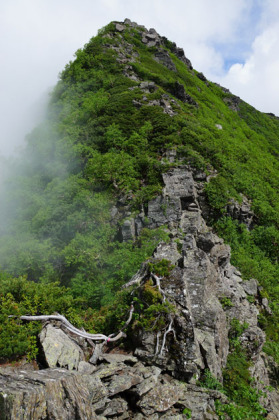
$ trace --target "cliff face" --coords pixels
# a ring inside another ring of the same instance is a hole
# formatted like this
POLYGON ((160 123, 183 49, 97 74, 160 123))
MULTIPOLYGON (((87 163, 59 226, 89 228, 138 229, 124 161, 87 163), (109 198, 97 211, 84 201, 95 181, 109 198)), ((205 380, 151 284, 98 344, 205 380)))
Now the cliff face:
MULTIPOLYGON (((268 393, 261 401, 267 411, 269 419, 279 418, 279 399, 276 391, 271 391, 272 380, 270 359, 262 352, 265 335, 258 325, 259 310, 270 310, 266 299, 262 297, 256 280, 243 281, 240 273, 230 262, 230 247, 207 226, 203 213, 205 174, 182 165, 165 173, 163 194, 148 202, 148 217, 151 227, 155 228, 164 225, 171 241, 159 243, 150 262, 154 265, 166 260, 171 264, 167 275, 153 275, 147 262, 125 287, 133 294, 136 289, 139 296, 144 292, 147 284, 160 292, 160 300, 170 305, 171 310, 163 317, 164 322, 158 329, 138 327, 134 320, 130 333, 133 343, 128 354, 115 349, 111 352, 109 343, 92 363, 85 362, 84 351, 88 353, 88 346, 82 341, 76 342, 62 331, 47 324, 40 336, 49 369, 36 371, 1 369, 1 405, 2 419, 92 419, 96 418, 139 419, 218 419, 220 413, 216 407, 229 405, 229 399, 220 391, 228 356, 232 349, 231 340, 234 322, 244 325, 237 338, 251 363, 250 368, 256 387, 268 393), (205 389, 201 381, 207 371, 219 381, 219 390, 205 389)), ((136 235, 133 227, 140 215, 123 225, 124 235, 136 235)))
MULTIPOLYGON (((29 280, 35 280, 30 291, 22 278, 12 292, 0 276, 8 297, 1 300, 3 307, 2 320, 10 327, 13 353, 5 351, 5 357, 25 354, 32 340, 22 348, 15 345, 15 334, 32 334, 25 326, 7 318, 8 310, 18 317, 28 312, 39 315, 44 310, 61 311, 94 330, 101 325, 107 327, 102 311, 96 310, 111 301, 120 288, 119 308, 104 309, 120 327, 130 304, 134 305, 133 317, 119 346, 110 342, 93 344, 70 333, 58 322, 45 324, 40 334, 39 370, 9 367, 0 368, 0 418, 7 419, 187 419, 279 419, 278 366, 275 362, 278 330, 276 233, 278 188, 278 122, 265 115, 261 126, 258 113, 226 89, 209 82, 202 73, 195 72, 183 50, 157 33, 126 19, 124 23, 112 22, 76 54, 76 60, 67 66, 53 95, 48 124, 52 125, 59 141, 45 144, 47 130, 30 137, 28 152, 34 149, 36 165, 25 174, 32 188, 20 194, 30 197, 34 182, 38 188, 30 203, 24 201, 18 223, 33 260, 16 250, 19 269, 14 261, 3 266, 15 275, 26 274, 29 280), (235 251, 236 259, 244 274, 231 263, 231 247, 216 233, 220 219, 235 251), (274 326, 274 338, 266 355, 263 348, 274 326), (50 291, 51 304, 42 297, 44 287, 50 291), (70 288, 47 288, 55 281, 70 288), (261 274, 262 285, 257 281, 251 273, 261 274), (56 155, 63 156, 57 165, 56 155), (41 151, 48 149, 43 160, 41 151)), ((0 245, 0 251, 11 238, 4 236, 0 245)))

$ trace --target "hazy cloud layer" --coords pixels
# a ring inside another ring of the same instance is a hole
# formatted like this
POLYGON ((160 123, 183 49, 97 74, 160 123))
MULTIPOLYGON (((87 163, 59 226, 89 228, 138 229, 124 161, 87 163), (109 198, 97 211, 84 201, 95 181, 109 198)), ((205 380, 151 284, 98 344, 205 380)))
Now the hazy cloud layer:
POLYGON ((34 125, 43 113, 49 90, 56 83, 58 74, 73 57, 74 52, 85 44, 103 26, 113 20, 123 20, 127 17, 148 27, 155 27, 159 33, 174 41, 183 48, 195 67, 213 81, 218 81, 259 109, 279 114, 279 107, 277 99, 279 92, 279 63, 277 59, 279 42, 279 6, 277 0, 176 0, 170 2, 166 0, 80 0, 10 0, 0 2, 0 46, 1 68, 0 88, 1 90, 0 103, 1 126, 0 131, 0 153, 8 154, 17 146, 22 144, 24 136, 34 125))

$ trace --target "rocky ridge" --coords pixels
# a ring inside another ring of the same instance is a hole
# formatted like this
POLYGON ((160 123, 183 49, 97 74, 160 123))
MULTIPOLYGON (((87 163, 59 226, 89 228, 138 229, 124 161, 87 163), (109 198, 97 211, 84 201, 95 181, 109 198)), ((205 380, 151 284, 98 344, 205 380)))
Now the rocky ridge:
MULTIPOLYGON (((28 365, 18 368, 6 367, 0 369, 0 384, 1 418, 10 419, 145 419, 218 419, 215 403, 227 404, 228 400, 223 393, 202 387, 199 382, 208 370, 221 384, 230 349, 230 334, 234 320, 245 326, 239 338, 251 361, 250 371, 257 387, 268 395, 260 401, 267 411, 266 419, 273 420, 279 417, 279 402, 278 393, 270 388, 278 374, 278 367, 262 350, 266 337, 258 324, 258 315, 262 310, 270 312, 267 299, 261 295, 261 290, 255 278, 244 282, 240 272, 230 262, 230 247, 211 230, 206 221, 211 215, 204 192, 204 185, 214 174, 209 175, 178 162, 175 151, 168 151, 166 158, 175 167, 163 174, 164 188, 162 194, 149 201, 147 208, 137 215, 132 215, 125 199, 111 210, 112 223, 121 223, 120 236, 123 241, 136 240, 144 227, 154 228, 163 227, 170 237, 169 241, 158 244, 150 261, 146 262, 126 286, 128 290, 136 288, 140 296, 147 286, 159 294, 162 301, 168 303, 170 310, 159 319, 164 322, 157 328, 145 328, 138 326, 135 320, 129 333, 130 347, 124 351, 109 344, 95 346, 93 353, 91 344, 70 334, 61 328, 60 323, 45 324, 40 335, 43 358, 41 370, 29 370, 28 365), (169 271, 167 275, 155 275, 150 267, 162 261, 168 261, 169 271)), ((174 116, 179 108, 178 99, 198 108, 198 105, 186 91, 183 85, 177 82, 166 87, 167 92, 158 99, 148 100, 148 94, 157 91, 158 87, 154 81, 141 79, 131 64, 138 60, 138 52, 121 36, 127 26, 138 31, 141 43, 154 50, 154 60, 175 73, 176 67, 170 53, 163 48, 167 40, 152 29, 148 29, 126 19, 124 23, 113 23, 122 43, 108 43, 107 47, 115 51, 119 64, 123 65, 123 74, 138 84, 128 89, 140 89, 142 97, 132 102, 134 106, 140 108, 143 104, 162 107, 164 113, 174 116)), ((249 202, 244 196, 241 204, 233 200, 227 205, 227 214, 246 225, 250 230, 256 220, 249 202)), ((234 112, 239 110, 240 98, 233 96, 227 89, 221 88, 229 96, 223 99, 234 112)), ((171 52, 192 71, 191 62, 186 58, 183 50, 172 43, 171 52)), ((199 72, 198 78, 208 84, 204 75, 199 72)), ((107 38, 114 42, 112 34, 104 34, 107 38)), ((221 131, 223 126, 215 124, 221 131)))
MULTIPOLYGON (((134 106, 139 108, 143 105, 154 106, 161 106, 166 114, 173 116, 177 114, 176 110, 180 108, 179 104, 175 100, 172 96, 182 101, 197 107, 198 105, 186 91, 184 87, 181 83, 177 82, 169 86, 167 90, 169 91, 170 95, 166 94, 162 94, 160 99, 148 100, 145 94, 151 93, 158 89, 154 81, 145 81, 136 73, 131 64, 138 60, 138 54, 135 50, 134 46, 126 41, 122 35, 127 27, 138 31, 141 35, 141 42, 149 48, 156 48, 154 55, 154 60, 158 62, 170 70, 176 72, 176 67, 170 55, 164 48, 166 42, 168 42, 166 38, 159 35, 156 30, 152 28, 148 30, 143 26, 126 19, 123 23, 115 22, 115 28, 121 39, 121 43, 116 42, 112 45, 108 43, 107 47, 114 50, 117 54, 117 61, 124 66, 123 74, 132 80, 139 83, 138 86, 132 87, 130 89, 138 88, 142 90, 142 100, 133 100, 134 106)), ((193 69, 191 62, 185 55, 182 48, 177 47, 175 43, 171 43, 171 52, 192 71, 193 69)), ((111 38, 110 33, 103 36, 111 38)))
POLYGON ((40 338, 48 368, 36 371, 2 368, 0 372, 1 406, 5 419, 75 419, 129 419, 186 419, 191 412, 191 419, 218 419, 215 410, 215 402, 227 403, 227 398, 221 392, 202 388, 197 383, 207 369, 222 383, 222 371, 225 366, 230 349, 229 338, 232 321, 236 319, 246 327, 239 338, 248 353, 252 363, 251 370, 258 388, 266 391, 268 396, 261 401, 267 410, 269 420, 279 417, 279 401, 277 392, 268 390, 277 369, 262 351, 265 335, 258 325, 258 316, 261 309, 269 310, 267 301, 262 297, 256 280, 243 281, 241 274, 230 262, 230 247, 208 227, 203 216, 206 212, 203 188, 207 178, 205 174, 194 170, 184 164, 163 173, 164 186, 163 193, 149 202, 147 213, 127 218, 122 227, 122 238, 135 238, 148 218, 149 228, 164 226, 170 237, 169 242, 161 242, 155 250, 151 262, 143 264, 140 270, 126 286, 130 287, 134 285, 140 290, 148 284, 161 293, 161 297, 169 303, 172 309, 164 318, 164 324, 158 330, 132 327, 133 344, 128 353, 111 349, 109 342, 91 363, 87 362, 91 346, 83 340, 74 337, 50 324, 44 326, 40 338), (168 275, 158 277, 152 274, 149 264, 167 260, 171 264, 168 275))

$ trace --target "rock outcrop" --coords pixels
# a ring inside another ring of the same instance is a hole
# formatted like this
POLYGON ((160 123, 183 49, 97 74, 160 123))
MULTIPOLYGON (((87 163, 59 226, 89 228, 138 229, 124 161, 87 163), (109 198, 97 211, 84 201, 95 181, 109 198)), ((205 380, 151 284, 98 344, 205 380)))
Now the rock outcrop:
MULTIPOLYGON (((129 20, 125 19, 124 23, 115 22, 115 28, 121 39, 121 45, 117 44, 109 44, 108 47, 117 53, 117 61, 122 64, 125 64, 123 72, 125 76, 138 83, 138 88, 142 90, 143 94, 141 99, 134 100, 133 103, 135 107, 139 108, 144 105, 155 106, 160 106, 166 114, 173 116, 177 114, 176 109, 180 107, 176 100, 169 95, 171 95, 183 102, 193 106, 198 107, 196 102, 185 90, 184 86, 178 82, 168 84, 164 87, 170 94, 162 94, 160 99, 148 100, 145 94, 153 92, 159 88, 154 81, 144 81, 141 77, 135 70, 131 64, 139 60, 138 54, 130 43, 127 42, 122 35, 123 31, 128 28, 138 29, 141 38, 141 42, 149 48, 154 48, 154 60, 161 64, 171 71, 176 72, 176 66, 169 52, 166 51, 165 46, 169 42, 166 38, 161 36, 152 28, 148 30, 143 26, 129 20)), ((193 70, 190 60, 186 57, 182 48, 178 48, 175 43, 171 43, 171 53, 181 61, 191 70, 193 70)), ((134 89, 137 87, 132 87, 129 89, 134 89)))
MULTIPOLYGON (((169 242, 161 242, 155 249, 151 263, 167 260, 171 264, 168 276, 155 277, 160 284, 154 284, 173 308, 161 330, 133 328, 133 347, 130 354, 98 353, 94 360, 95 366, 85 361, 84 347, 67 334, 48 323, 43 329, 40 338, 49 368, 33 372, 21 370, 17 371, 4 369, 0 370, 0 387, 1 409, 5 419, 104 419, 184 419, 191 414, 191 419, 219 419, 214 410, 216 401, 224 404, 228 401, 221 392, 204 389, 196 383, 207 369, 221 382, 229 351, 229 334, 231 321, 236 319, 247 325, 239 339, 253 363, 251 370, 260 390, 266 390, 272 383, 271 369, 276 377, 276 368, 261 351, 265 338, 263 331, 259 328, 257 319, 263 300, 256 280, 243 281, 240 273, 230 262, 230 247, 209 228, 203 218, 200 205, 205 177, 201 174, 196 175, 188 166, 180 166, 163 174, 164 186, 162 194, 149 202, 147 215, 150 228, 164 226, 170 237, 169 242)), ((262 402, 268 410, 270 419, 279 417, 279 394, 271 390, 262 402)), ((127 286, 137 283, 139 290, 152 278, 149 265, 145 263, 127 286)), ((137 235, 136 222, 144 218, 143 214, 123 224, 122 235, 129 239, 137 235)))
MULTIPOLYGON (((229 335, 230 323, 234 318, 242 322, 247 322, 249 326, 241 339, 249 349, 252 358, 257 358, 260 354, 265 337, 261 329, 257 326, 260 303, 257 299, 258 291, 257 284, 252 280, 246 284, 241 280, 241 273, 230 264, 230 247, 209 228, 203 218, 198 196, 202 194, 201 181, 195 181, 191 170, 185 165, 163 174, 165 186, 162 196, 157 197, 149 202, 148 217, 152 228, 166 225, 171 238, 169 243, 159 244, 154 253, 155 260, 167 259, 175 266, 167 278, 161 278, 161 286, 168 300, 176 309, 173 323, 176 334, 175 340, 169 340, 166 350, 160 358, 154 355, 157 342, 155 335, 147 331, 142 332, 136 354, 144 360, 152 360, 162 367, 167 367, 173 376, 192 382, 196 380, 205 369, 209 369, 213 375, 222 381, 222 370, 225 366, 229 349, 229 335), (255 297, 255 304, 250 304, 246 297, 252 293, 255 297), (227 299, 229 307, 221 303, 227 299)), ((147 280, 149 273, 145 272, 136 278, 139 284, 147 280)))

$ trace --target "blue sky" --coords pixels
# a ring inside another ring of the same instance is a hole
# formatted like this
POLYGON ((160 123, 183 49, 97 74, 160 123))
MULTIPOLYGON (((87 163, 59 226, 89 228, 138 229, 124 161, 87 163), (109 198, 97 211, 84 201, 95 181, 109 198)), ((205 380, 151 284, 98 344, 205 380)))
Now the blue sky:
POLYGON ((186 56, 190 59, 197 70, 201 71, 211 80, 220 83, 260 110, 279 114, 279 83, 278 79, 279 69, 279 4, 278 0, 171 0, 92 0, 1 0, 0 5, 0 56, 1 60, 0 97, 0 154, 8 154, 23 144, 24 137, 42 116, 48 93, 57 80, 59 73, 73 56, 74 52, 85 44, 103 26, 113 20, 123 20, 127 17, 149 28, 154 27, 160 33, 184 48, 186 56))
POLYGON ((261 19, 264 5, 264 1, 260 0, 254 0, 247 11, 235 24, 235 33, 230 40, 225 42, 215 41, 214 46, 215 49, 220 52, 224 60, 224 65, 223 70, 226 71, 235 63, 244 63, 251 50, 251 46, 256 36, 260 34, 261 30, 261 19))

